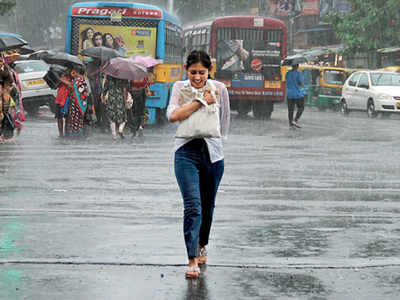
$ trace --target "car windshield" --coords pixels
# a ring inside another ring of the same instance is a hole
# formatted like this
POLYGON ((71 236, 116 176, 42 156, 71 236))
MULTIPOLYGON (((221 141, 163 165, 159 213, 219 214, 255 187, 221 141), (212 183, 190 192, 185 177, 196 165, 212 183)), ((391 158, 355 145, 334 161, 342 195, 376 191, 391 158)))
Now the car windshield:
POLYGON ((16 65, 15 70, 18 74, 36 72, 47 71, 48 69, 48 65, 44 62, 39 60, 37 61, 22 62, 17 64, 16 65))
POLYGON ((336 70, 326 70, 324 73, 324 79, 327 83, 334 84, 343 85, 346 79, 346 75, 344 71, 336 70))
POLYGON ((377 86, 400 86, 400 74, 396 74, 378 73, 372 73, 371 76, 372 85, 377 86))

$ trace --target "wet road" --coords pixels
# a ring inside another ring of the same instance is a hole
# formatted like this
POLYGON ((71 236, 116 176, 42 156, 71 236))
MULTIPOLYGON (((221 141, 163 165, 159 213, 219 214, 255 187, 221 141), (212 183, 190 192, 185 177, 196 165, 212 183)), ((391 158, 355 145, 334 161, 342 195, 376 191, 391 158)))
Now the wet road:
POLYGON ((335 113, 306 110, 301 121, 302 130, 288 130, 285 106, 276 107, 272 120, 267 122, 233 116, 231 134, 225 148, 225 173, 217 200, 214 225, 209 248, 209 264, 199 280, 187 281, 184 277, 185 252, 182 230, 182 203, 173 172, 171 151, 174 126, 147 129, 145 142, 112 144, 109 135, 96 133, 83 141, 66 141, 57 139, 56 122, 45 109, 38 118, 28 120, 16 145, 0 145, 0 299, 270 299, 398 299, 400 284, 400 172, 398 158, 400 154, 400 118, 368 119, 365 113, 353 113, 347 118, 335 113))

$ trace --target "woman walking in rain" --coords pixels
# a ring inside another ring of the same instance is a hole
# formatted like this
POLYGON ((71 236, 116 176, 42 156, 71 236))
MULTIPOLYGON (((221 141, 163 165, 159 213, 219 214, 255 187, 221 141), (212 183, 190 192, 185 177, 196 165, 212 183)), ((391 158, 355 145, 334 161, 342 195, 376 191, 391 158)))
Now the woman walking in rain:
MULTIPOLYGON (((67 103, 68 107, 68 112, 66 116, 64 133, 65 137, 80 137, 84 135, 84 120, 85 116, 88 106, 88 91, 87 84, 85 78, 81 75, 79 70, 73 68, 69 73, 70 77, 63 77, 63 84, 67 86, 68 93, 65 93, 61 96, 66 99, 58 98, 58 104, 67 103)), ((62 136, 62 128, 59 127, 59 135, 62 136)), ((59 115, 55 117, 57 117, 59 122, 61 116, 59 115)))
POLYGON ((133 100, 133 104, 132 108, 128 111, 128 119, 132 132, 132 138, 136 137, 143 138, 144 134, 144 125, 145 109, 146 97, 148 93, 149 89, 148 78, 146 77, 140 80, 130 82, 130 92, 132 96, 133 100))
POLYGON ((102 97, 102 101, 106 107, 106 114, 110 123, 111 130, 113 141, 116 141, 118 138, 116 131, 116 127, 118 126, 118 133, 121 139, 124 139, 123 132, 127 119, 126 103, 129 84, 128 80, 119 79, 111 76, 107 74, 105 80, 102 97))
POLYGON ((203 51, 192 51, 187 58, 185 67, 189 80, 176 82, 173 87, 171 99, 167 111, 167 117, 172 122, 180 121, 180 125, 203 107, 208 107, 215 103, 220 122, 217 129, 219 137, 205 137, 199 136, 175 137, 175 155, 174 164, 176 178, 182 195, 184 207, 184 235, 188 259, 188 267, 186 273, 186 278, 195 278, 199 276, 200 272, 198 265, 205 264, 207 260, 206 246, 208 245, 217 191, 224 172, 224 161, 222 137, 226 136, 229 128, 230 114, 228 93, 224 84, 207 78, 212 67, 209 55, 203 51), (190 88, 202 98, 194 98, 184 104, 181 95, 181 90, 190 88), (216 90, 214 94, 207 90, 207 86, 214 86, 216 90))

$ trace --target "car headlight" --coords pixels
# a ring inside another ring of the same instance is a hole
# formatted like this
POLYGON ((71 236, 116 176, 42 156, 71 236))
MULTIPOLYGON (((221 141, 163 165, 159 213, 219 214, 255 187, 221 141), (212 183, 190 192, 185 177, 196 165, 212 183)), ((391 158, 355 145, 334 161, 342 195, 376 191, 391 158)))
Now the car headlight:
POLYGON ((390 95, 385 94, 381 94, 379 95, 378 95, 377 99, 381 101, 388 101, 393 100, 393 97, 390 95))

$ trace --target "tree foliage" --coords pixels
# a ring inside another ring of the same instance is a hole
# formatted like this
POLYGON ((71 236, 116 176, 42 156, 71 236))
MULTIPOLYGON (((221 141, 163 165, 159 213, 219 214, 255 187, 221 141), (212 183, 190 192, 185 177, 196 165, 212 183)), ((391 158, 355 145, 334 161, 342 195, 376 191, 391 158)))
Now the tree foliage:
POLYGON ((339 13, 328 15, 325 20, 333 25, 336 31, 336 36, 344 43, 344 54, 352 55, 357 53, 374 51, 376 49, 400 45, 400 9, 399 0, 349 0, 352 6, 352 10, 348 13, 339 13))
POLYGON ((11 10, 16 4, 16 0, 0 0, 0 15, 4 15, 11 11, 11 10))

